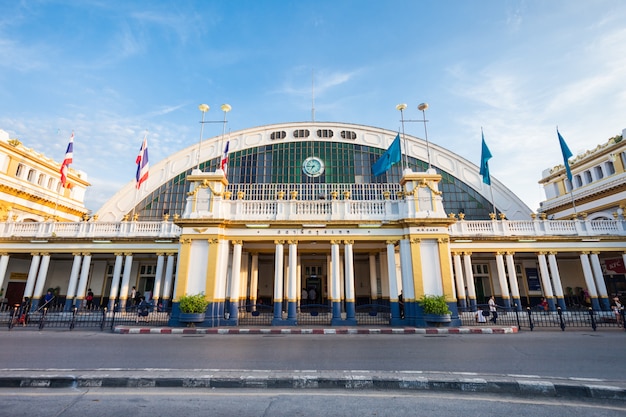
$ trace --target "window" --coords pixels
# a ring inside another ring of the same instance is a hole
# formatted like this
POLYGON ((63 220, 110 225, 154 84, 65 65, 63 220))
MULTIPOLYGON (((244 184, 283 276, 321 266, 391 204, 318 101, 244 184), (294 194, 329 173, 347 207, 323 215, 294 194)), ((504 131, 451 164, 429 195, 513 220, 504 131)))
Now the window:
POLYGON ((607 176, 615 174, 615 169, 614 165, 612 161, 607 161, 605 164, 605 170, 607 174, 607 176))
POLYGON ((310 133, 308 129, 298 129, 300 130, 295 130, 293 133, 294 138, 305 138, 309 137, 310 133))
POLYGON ((328 129, 318 129, 317 132, 317 136, 323 138, 332 138, 334 134, 332 130, 328 129))
POLYGON ((595 168, 594 166, 594 171, 596 179, 597 180, 599 180, 603 178, 604 176, 601 166, 596 166, 595 168))
POLYGON ((44 174, 40 174, 38 178, 37 183, 38 185, 43 186, 45 177, 44 174))
POLYGON ((351 131, 341 131, 341 136, 344 140, 345 139, 355 140, 357 136, 355 132, 351 131))
POLYGON ((21 178, 23 174, 24 170, 24 165, 20 163, 21 164, 18 164, 16 171, 16 177, 21 178))
POLYGON ((589 183, 593 182, 592 175, 590 171, 588 170, 583 173, 585 181, 585 184, 589 184, 589 183))
POLYGON ((581 187, 583 185, 581 176, 579 175, 577 175, 573 177, 574 181, 575 187, 581 187))
POLYGON ((286 136, 286 132, 284 131, 275 131, 270 134, 270 139, 273 140, 284 139, 286 136))
POLYGON ((27 176, 27 181, 32 182, 34 182, 35 172, 33 169, 30 169, 27 176))
POLYGON ((49 178, 48 180, 47 187, 48 189, 52 189, 54 184, 54 180, 53 178, 49 178))

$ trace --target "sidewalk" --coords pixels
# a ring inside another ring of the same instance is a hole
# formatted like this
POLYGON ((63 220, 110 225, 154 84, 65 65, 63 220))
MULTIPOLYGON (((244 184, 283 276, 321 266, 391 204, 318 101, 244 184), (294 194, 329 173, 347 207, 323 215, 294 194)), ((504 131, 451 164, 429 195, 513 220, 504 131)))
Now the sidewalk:
POLYGON ((36 370, 0 369, 0 388, 154 388, 225 389, 326 389, 459 392, 521 396, 609 400, 626 401, 626 381, 612 381, 597 379, 553 378, 528 375, 508 375, 442 372, 402 371, 356 371, 274 370, 152 369, 100 369, 88 370, 56 369, 36 370))
POLYGON ((365 326, 351 327, 298 326, 290 327, 253 326, 247 327, 215 327, 211 328, 201 327, 190 328, 170 327, 151 327, 149 323, 144 325, 128 326, 116 326, 113 332, 123 334, 247 334, 287 334, 344 335, 367 334, 431 334, 435 335, 446 334, 513 334, 518 332, 518 328, 514 326, 463 327, 445 327, 433 328, 365 326))

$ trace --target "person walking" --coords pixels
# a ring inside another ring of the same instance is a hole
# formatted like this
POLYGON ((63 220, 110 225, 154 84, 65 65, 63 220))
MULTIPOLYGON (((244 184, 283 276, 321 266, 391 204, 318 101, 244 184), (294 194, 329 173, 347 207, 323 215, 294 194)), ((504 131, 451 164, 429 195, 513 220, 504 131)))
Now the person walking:
POLYGON ((489 299, 488 304, 490 313, 492 317, 491 317, 490 321, 491 321, 495 324, 496 324, 498 315, 497 312, 497 306, 495 301, 495 297, 492 295, 489 299))
POLYGON ((616 322, 621 325, 622 323, 622 311, 624 307, 619 298, 616 294, 613 299, 613 303, 612 308, 616 317, 616 322))

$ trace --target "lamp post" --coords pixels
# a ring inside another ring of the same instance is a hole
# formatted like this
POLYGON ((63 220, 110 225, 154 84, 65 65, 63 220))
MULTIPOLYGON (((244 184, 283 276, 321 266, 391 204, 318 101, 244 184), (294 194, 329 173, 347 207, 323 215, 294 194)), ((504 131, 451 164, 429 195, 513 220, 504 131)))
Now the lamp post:
POLYGON ((202 112, 201 129, 199 143, 197 157, 197 169, 199 172, 200 168, 200 155, 202 143, 204 122, 205 113, 209 111, 210 107, 206 104, 200 104, 197 108, 202 112))
POLYGON ((226 119, 227 113, 231 111, 232 107, 228 104, 222 104, 220 107, 223 112, 224 112, 223 127, 222 138, 220 144, 220 149, 222 149, 223 141, 225 133, 225 127, 227 122, 226 119))
POLYGON ((404 145, 404 151, 405 155, 403 159, 402 158, 403 164, 403 170, 408 167, 408 163, 407 156, 408 151, 406 141, 406 137, 404 129, 404 120, 403 111, 407 108, 406 104, 401 103, 396 106, 396 109, 400 111, 401 113, 402 132, 404 145))
POLYGON ((427 121, 425 117, 425 111, 430 106, 426 103, 422 103, 418 105, 418 110, 422 111, 423 116, 423 120, 425 133, 425 137, 427 149, 428 166, 428 170, 432 169, 431 168, 431 162, 429 144, 426 123, 427 121))

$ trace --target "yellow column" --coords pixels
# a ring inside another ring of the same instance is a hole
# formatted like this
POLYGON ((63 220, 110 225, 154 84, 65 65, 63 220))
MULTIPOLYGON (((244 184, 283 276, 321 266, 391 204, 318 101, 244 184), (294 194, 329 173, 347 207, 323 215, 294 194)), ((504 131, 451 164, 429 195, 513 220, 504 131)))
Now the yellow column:
MULTIPOLYGON (((421 241, 418 237, 409 239, 410 245, 412 262, 413 272, 414 288, 415 300, 420 300, 424 295, 424 290, 422 272, 422 264, 420 242, 421 241)), ((415 301, 413 300, 404 300, 407 301, 415 301)))
POLYGON ((190 253, 191 239, 181 237, 179 241, 180 243, 180 247, 178 261, 178 267, 176 283, 174 295, 173 297, 175 301, 181 296, 186 293, 188 279, 190 258, 190 253))
POLYGON ((449 242, 449 237, 443 237, 438 239, 439 259, 441 272, 442 286, 444 295, 446 295, 446 301, 451 302, 457 301, 455 296, 454 298, 453 276, 451 265, 449 242))

